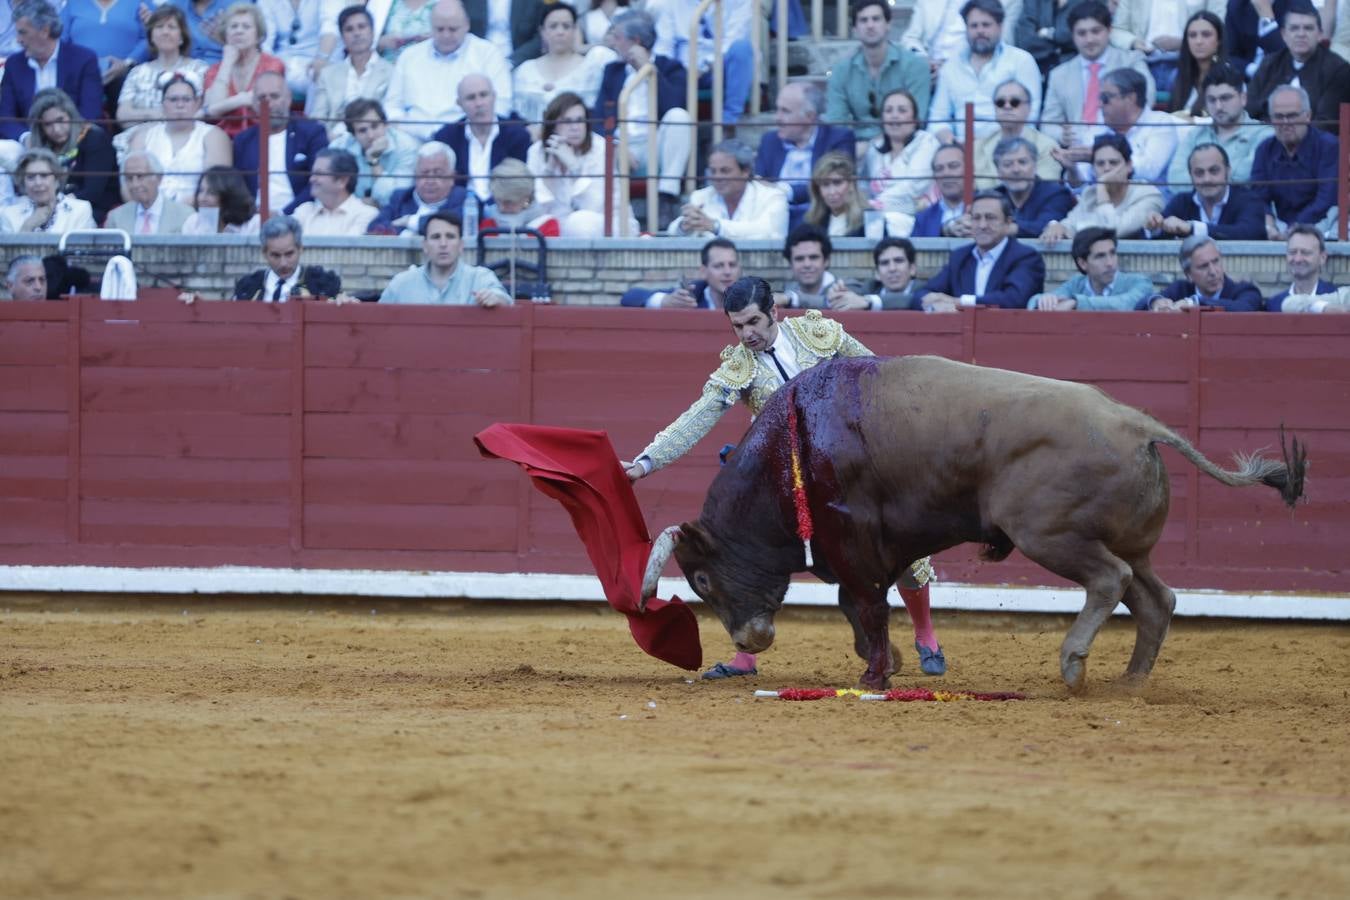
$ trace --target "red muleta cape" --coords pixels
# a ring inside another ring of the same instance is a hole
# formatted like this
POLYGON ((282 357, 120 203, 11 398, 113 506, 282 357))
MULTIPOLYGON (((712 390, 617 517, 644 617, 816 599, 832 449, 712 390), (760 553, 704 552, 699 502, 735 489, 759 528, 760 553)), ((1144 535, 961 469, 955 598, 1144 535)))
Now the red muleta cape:
POLYGON ((702 655, 697 622, 692 610, 677 597, 667 601, 654 598, 648 601, 645 614, 638 611, 642 578, 652 545, 636 496, 605 432, 531 425, 494 423, 473 438, 484 457, 505 459, 520 464, 540 491, 562 503, 586 549, 610 606, 626 616, 634 639, 645 653, 690 671, 702 667, 702 655))

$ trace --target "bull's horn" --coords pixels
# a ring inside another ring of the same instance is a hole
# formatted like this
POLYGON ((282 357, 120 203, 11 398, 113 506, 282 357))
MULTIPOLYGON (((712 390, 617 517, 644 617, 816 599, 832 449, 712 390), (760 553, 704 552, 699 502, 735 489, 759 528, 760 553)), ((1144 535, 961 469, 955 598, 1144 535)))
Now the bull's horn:
POLYGON ((656 595, 658 581, 665 566, 673 552, 674 546, 680 533, 680 525, 672 525, 663 530, 655 540, 645 569, 638 610, 645 612, 647 600, 656 595))

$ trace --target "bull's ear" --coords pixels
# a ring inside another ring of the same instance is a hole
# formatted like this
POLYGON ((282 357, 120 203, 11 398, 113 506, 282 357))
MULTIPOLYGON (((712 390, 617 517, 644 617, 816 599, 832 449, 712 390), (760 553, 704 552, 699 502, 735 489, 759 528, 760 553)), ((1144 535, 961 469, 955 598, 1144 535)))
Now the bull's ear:
POLYGON ((711 537, 697 521, 682 523, 679 530, 676 534, 680 542, 687 548, 699 554, 704 555, 711 549, 713 542, 711 537))

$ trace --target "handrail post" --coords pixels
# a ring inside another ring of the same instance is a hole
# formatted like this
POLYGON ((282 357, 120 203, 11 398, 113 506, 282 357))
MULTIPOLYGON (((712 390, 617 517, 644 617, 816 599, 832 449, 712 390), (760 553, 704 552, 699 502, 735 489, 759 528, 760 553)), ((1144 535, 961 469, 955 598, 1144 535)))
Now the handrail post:
MULTIPOLYGON (((723 50, 724 28, 724 0, 712 0, 715 4, 714 21, 714 50, 712 90, 713 133, 712 138, 714 145, 721 142, 723 138, 724 100, 724 69, 723 50)), ((691 158, 696 154, 691 153, 691 158)))
POLYGON ((965 204, 968 212, 973 199, 974 191, 974 103, 966 102, 965 107, 965 138, 962 149, 964 161, 963 195, 965 204))
POLYGON ((269 206, 270 198, 269 173, 270 165, 269 153, 270 119, 270 104, 265 98, 260 101, 258 125, 259 133, 259 221, 264 223, 270 218, 270 210, 269 206))
MULTIPOLYGON (((626 114, 628 101, 633 91, 645 82, 648 91, 649 107, 647 150, 648 161, 647 170, 647 215, 649 232, 654 233, 658 230, 659 192, 657 181, 658 131, 659 122, 650 117, 658 112, 658 99, 655 63, 647 62, 621 91, 618 101, 618 109, 626 114)), ((629 215, 624 213, 624 209, 631 209, 631 169, 629 149, 628 120, 622 117, 618 123, 619 142, 620 202, 618 213, 620 220, 619 235, 627 238, 629 215)))
POLYGON ((604 236, 609 237, 613 236, 613 229, 615 174, 615 122, 613 117, 608 117, 604 124, 603 130, 605 145, 605 177, 604 236))
POLYGON ((755 9, 750 36, 754 79, 749 104, 749 115, 754 116, 761 112, 761 80, 766 74, 764 68, 764 45, 767 34, 767 18, 764 14, 763 0, 752 0, 755 9))
POLYGON ((1350 222, 1350 173, 1350 103, 1343 102, 1339 107, 1340 145, 1340 152, 1338 164, 1339 181, 1338 190, 1338 237, 1340 241, 1348 241, 1348 222, 1350 222))
MULTIPOLYGON (((822 40, 824 32, 824 19, 823 0, 812 0, 811 17, 811 30, 813 40, 818 42, 822 40)), ((779 27, 786 28, 786 22, 781 22, 779 27)))
POLYGON ((849 35, 849 17, 850 3, 845 0, 839 0, 837 7, 836 36, 840 39, 847 39, 849 35))
POLYGON ((689 24, 689 37, 686 102, 687 111, 690 117, 693 138, 691 151, 686 168, 686 178, 692 188, 696 175, 698 134, 698 100, 699 68, 698 41, 701 29, 701 20, 709 6, 716 2, 718 11, 715 18, 714 33, 713 96, 715 127, 720 129, 721 65, 721 20, 722 0, 702 0, 692 15, 689 24))
POLYGON ((788 57, 788 38, 787 23, 788 7, 787 0, 777 0, 776 20, 778 24, 777 36, 777 71, 775 99, 785 88, 787 81, 788 57))

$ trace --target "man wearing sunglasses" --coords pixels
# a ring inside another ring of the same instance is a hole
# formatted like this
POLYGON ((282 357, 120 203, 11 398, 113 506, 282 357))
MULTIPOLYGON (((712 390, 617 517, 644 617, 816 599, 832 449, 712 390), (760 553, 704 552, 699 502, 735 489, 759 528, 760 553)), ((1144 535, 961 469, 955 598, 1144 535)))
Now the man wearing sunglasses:
POLYGON ((1031 117, 1037 117, 1041 103, 1041 77, 1039 67, 1028 52, 1003 43, 1004 8, 998 0, 968 0, 960 11, 966 26, 967 46, 941 67, 930 111, 930 131, 944 143, 956 138, 964 140, 966 103, 974 105, 976 136, 983 136, 998 130, 994 118, 993 94, 995 86, 1012 77, 1026 85, 1031 95, 1031 117))
POLYGON ((973 151, 977 189, 995 188, 1000 182, 994 159, 994 148, 1003 141, 1018 138, 1028 141, 1036 151, 1036 176, 1044 181, 1055 182, 1060 180, 1062 167, 1051 154, 1058 146, 1055 140, 1028 125, 1031 110, 1029 90, 1017 80, 1009 79, 997 86, 994 92, 995 117, 1000 127, 997 131, 978 140, 973 151))
POLYGON ((890 4, 884 0, 860 0, 853 5, 852 25, 860 47, 853 55, 832 69, 828 83, 825 118, 828 122, 851 126, 859 143, 855 154, 860 155, 865 151, 866 143, 880 133, 881 99, 896 89, 907 90, 916 100, 919 121, 926 120, 930 98, 931 80, 925 55, 893 45, 889 39, 892 12, 890 4))

